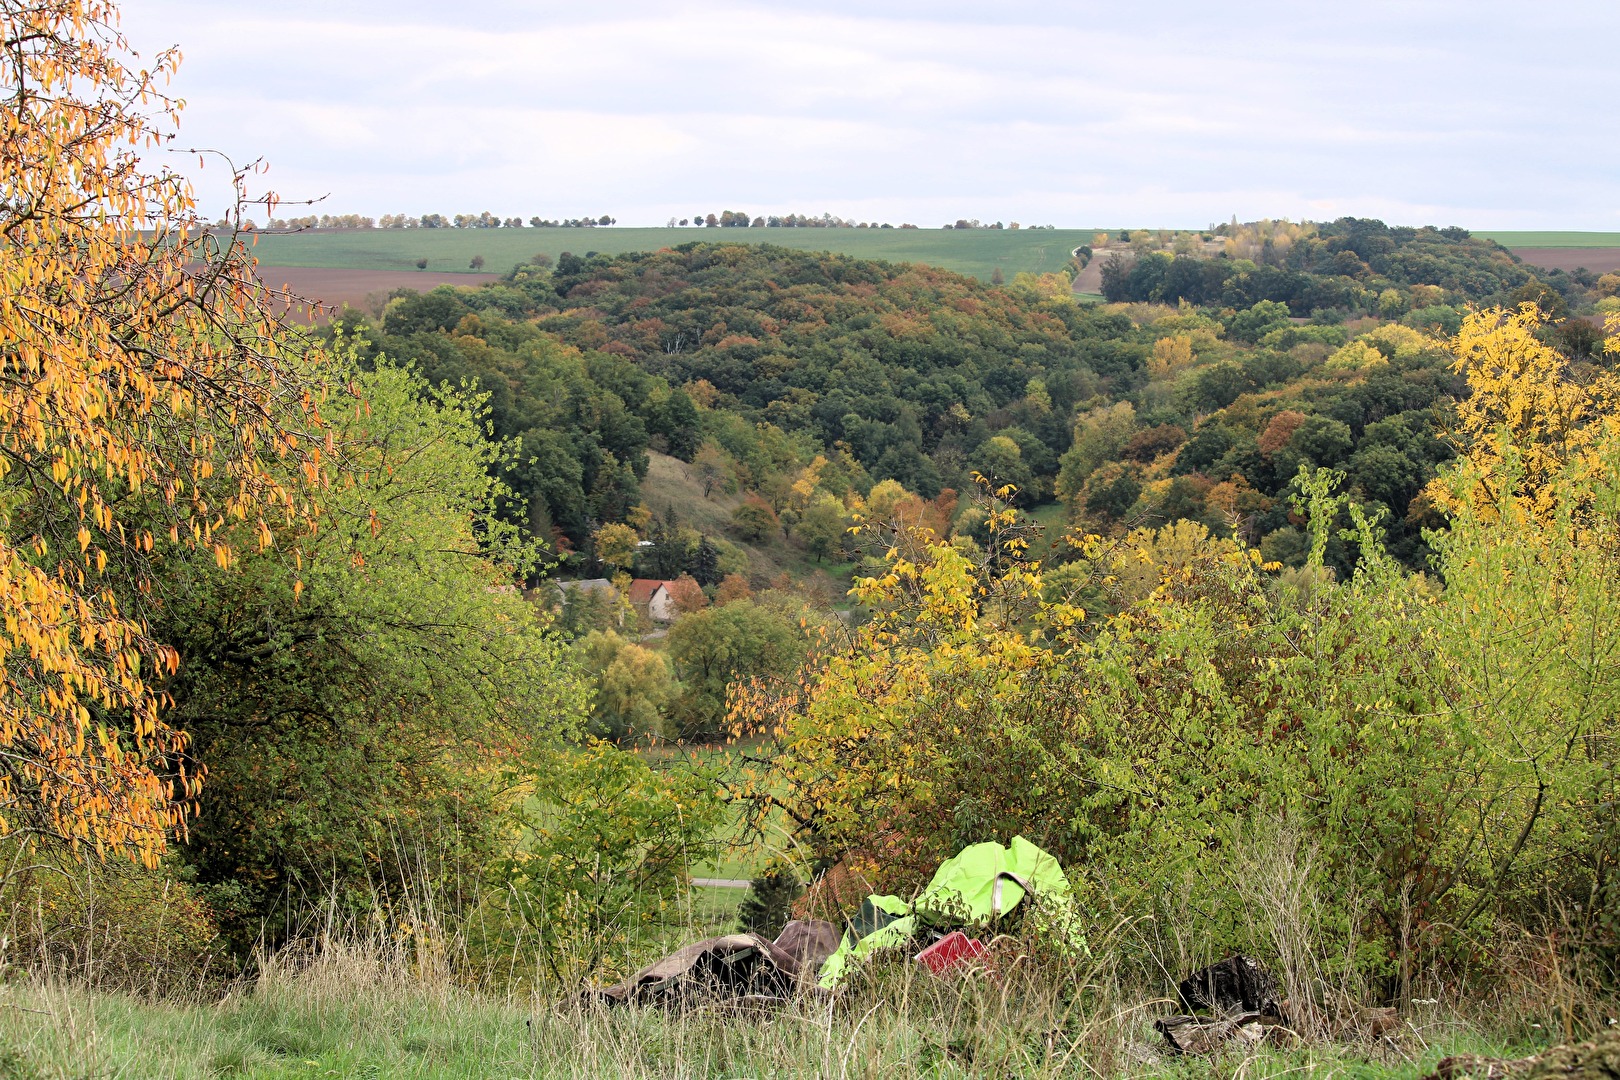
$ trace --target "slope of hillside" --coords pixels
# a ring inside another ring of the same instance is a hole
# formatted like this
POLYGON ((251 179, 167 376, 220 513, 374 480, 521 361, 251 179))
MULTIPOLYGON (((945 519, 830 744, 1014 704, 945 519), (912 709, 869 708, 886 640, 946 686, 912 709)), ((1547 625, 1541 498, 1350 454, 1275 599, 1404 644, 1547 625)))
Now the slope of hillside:
POLYGON ((871 499, 891 507, 901 495, 928 501, 915 511, 973 538, 981 532, 965 497, 981 476, 1016 486, 1027 509, 1057 498, 1066 518, 1104 532, 1183 519, 1242 534, 1285 563, 1302 555, 1288 497, 1300 465, 1338 467, 1359 499, 1386 511, 1392 548, 1415 567, 1424 563, 1421 530, 1436 523, 1416 498, 1450 450, 1439 438, 1458 386, 1437 336, 1461 316, 1427 285, 1381 300, 1382 319, 1328 311, 1303 324, 1282 304, 1264 300, 1245 309, 1076 304, 1062 275, 992 287, 946 271, 747 244, 695 244, 657 253, 562 259, 555 270, 525 266, 495 286, 397 298, 368 335, 382 351, 417 364, 434 380, 473 380, 490 393, 495 434, 523 438, 523 455, 506 476, 529 504, 528 526, 589 562, 598 526, 673 509, 689 532, 748 547, 751 572, 807 571, 851 556, 843 530, 871 499))

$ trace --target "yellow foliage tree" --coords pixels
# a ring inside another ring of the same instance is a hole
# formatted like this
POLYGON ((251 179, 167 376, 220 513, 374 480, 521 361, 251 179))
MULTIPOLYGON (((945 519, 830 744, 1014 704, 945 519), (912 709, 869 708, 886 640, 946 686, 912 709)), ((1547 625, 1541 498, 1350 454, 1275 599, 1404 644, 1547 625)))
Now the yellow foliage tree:
POLYGON ((1194 358, 1193 337, 1189 334, 1177 334, 1157 340, 1154 345, 1153 356, 1149 363, 1150 374, 1157 378, 1165 378, 1191 365, 1194 358))
MULTIPOLYGON (((1470 314, 1453 342, 1456 369, 1467 377, 1472 393, 1458 404, 1458 434, 1468 446, 1477 489, 1472 500, 1483 513, 1506 497, 1524 498, 1533 514, 1551 512, 1557 479, 1565 470, 1590 471, 1602 467, 1594 458, 1601 436, 1615 424, 1615 406, 1620 400, 1620 380, 1608 371, 1583 380, 1575 377, 1569 360, 1536 336, 1546 317, 1528 302, 1517 310, 1491 309, 1470 314), (1504 489, 1503 478, 1511 477, 1512 490, 1504 489)), ((1454 508, 1458 499, 1447 483, 1437 479, 1427 489, 1432 501, 1444 508, 1454 508)))
POLYGON ((596 557, 605 565, 621 571, 629 571, 633 565, 641 540, 640 536, 630 524, 608 523, 598 528, 593 535, 596 557))
POLYGON ((207 551, 224 567, 233 561, 227 534, 245 530, 267 546, 271 522, 314 521, 315 507, 274 475, 294 475, 317 487, 333 448, 300 357, 283 347, 283 330, 242 246, 200 228, 189 186, 172 173, 144 171, 137 155, 163 145, 181 106, 160 89, 179 59, 171 51, 139 69, 117 29, 117 8, 105 0, 0 0, 6 94, 0 121, 0 604, 6 616, 0 631, 0 832, 26 844, 55 840, 76 853, 125 853, 152 864, 184 817, 199 777, 170 769, 185 738, 164 724, 162 682, 179 662, 113 590, 138 596, 145 567, 168 545, 207 551))

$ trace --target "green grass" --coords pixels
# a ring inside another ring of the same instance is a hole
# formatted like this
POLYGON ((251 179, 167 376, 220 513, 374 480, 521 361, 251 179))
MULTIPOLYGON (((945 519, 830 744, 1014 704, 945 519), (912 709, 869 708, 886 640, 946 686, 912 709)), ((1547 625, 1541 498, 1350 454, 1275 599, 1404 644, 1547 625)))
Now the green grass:
POLYGON ((739 1016, 709 1011, 679 1016, 649 1010, 581 1011, 563 1002, 484 997, 446 988, 367 984, 319 970, 301 977, 274 979, 218 1003, 167 1004, 81 990, 14 982, 0 998, 0 1076, 146 1078, 411 1078, 415 1080, 534 1077, 794 1077, 973 1076, 1198 1078, 1239 1075, 1251 1078, 1327 1075, 1374 1080, 1416 1080, 1448 1052, 1523 1054, 1532 1048, 1507 1048, 1462 1029, 1413 1031, 1391 1045, 1327 1045, 1289 1051, 1232 1052, 1219 1059, 1141 1059, 1161 1046, 1144 1015, 1120 1022, 1088 1020, 1045 1031, 1022 1007, 984 984, 961 991, 924 979, 832 1008, 811 1001, 765 1016, 739 1016))
POLYGON ((473 256, 484 256, 486 272, 504 272, 542 252, 555 259, 561 252, 617 254, 653 250, 694 241, 768 243, 804 250, 827 250, 865 258, 927 263, 987 280, 998 266, 1008 280, 1018 271, 1047 272, 1063 267, 1075 247, 1091 244, 1097 230, 941 230, 629 228, 587 229, 387 230, 318 231, 290 234, 260 234, 252 250, 263 265, 382 270, 414 270, 419 259, 426 258, 432 270, 467 271, 473 256))
POLYGON ((1493 240, 1509 248, 1601 248, 1620 247, 1620 232, 1530 231, 1475 231, 1473 235, 1493 240))

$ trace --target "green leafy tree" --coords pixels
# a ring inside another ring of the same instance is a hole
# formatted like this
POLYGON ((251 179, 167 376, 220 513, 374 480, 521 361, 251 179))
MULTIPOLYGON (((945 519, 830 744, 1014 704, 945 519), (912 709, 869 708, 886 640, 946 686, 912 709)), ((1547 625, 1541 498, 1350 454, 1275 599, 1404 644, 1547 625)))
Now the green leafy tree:
POLYGON ((673 679, 667 662, 661 654, 625 639, 613 631, 594 630, 577 642, 574 649, 583 670, 595 679, 596 691, 592 704, 593 727, 597 734, 615 741, 672 734, 664 717, 679 690, 673 679))
POLYGON ((1270 300, 1261 300, 1245 310, 1239 312, 1232 317, 1227 328, 1230 335, 1240 340, 1256 342, 1268 332, 1288 325, 1291 312, 1285 304, 1270 300))
POLYGON ((562 603, 557 622, 558 631, 571 638, 582 637, 594 631, 616 630, 624 624, 624 605, 615 588, 598 586, 594 588, 573 587, 562 590, 562 603))
POLYGON ((803 512, 794 529, 794 533, 810 554, 819 562, 841 550, 848 523, 848 515, 842 503, 830 495, 824 493, 803 512))
POLYGON ((1013 485, 1026 499, 1031 495, 1034 475, 1018 443, 1008 435, 996 435, 986 440, 975 452, 971 460, 973 468, 998 488, 1005 485, 1013 485))
POLYGON ((683 617, 669 630, 668 655, 685 690, 676 708, 684 736, 696 738, 714 738, 723 731, 729 685, 746 679, 764 676, 781 678, 799 666, 807 652, 807 641, 799 626, 782 613, 752 599, 739 599, 721 606, 713 607, 683 617))
POLYGON ((703 444, 701 418, 691 399, 684 390, 674 389, 670 394, 659 415, 660 431, 666 437, 670 454, 684 461, 693 462, 695 454, 703 444))
POLYGON ((1135 410, 1129 402, 1120 402, 1113 405, 1095 408, 1081 415, 1075 422, 1072 445, 1062 456, 1056 484, 1056 495, 1063 501, 1072 501, 1083 488, 1093 472, 1104 463, 1118 458, 1136 427, 1135 410))
POLYGON ((477 410, 453 395, 430 396, 411 373, 382 365, 369 371, 342 371, 369 407, 333 416, 345 444, 345 483, 334 488, 321 531, 301 541, 295 558, 276 545, 243 560, 236 574, 210 564, 167 563, 158 628, 176 645, 181 661, 169 688, 172 721, 190 735, 188 754, 209 776, 184 856, 202 884, 230 889, 237 921, 227 927, 241 947, 250 945, 263 919, 310 890, 369 907, 374 887, 392 888, 414 876, 403 862, 418 845, 440 852, 445 873, 464 873, 490 855, 502 834, 509 787, 550 743, 578 732, 587 694, 542 614, 513 587, 513 574, 531 570, 536 552, 495 514, 499 494, 477 410))
POLYGON ((1290 438, 1284 451, 1278 455, 1279 467, 1284 468, 1297 462, 1307 462, 1315 466, 1334 467, 1346 458, 1354 445, 1353 433, 1348 425, 1340 420, 1323 416, 1310 416, 1300 423, 1290 438))

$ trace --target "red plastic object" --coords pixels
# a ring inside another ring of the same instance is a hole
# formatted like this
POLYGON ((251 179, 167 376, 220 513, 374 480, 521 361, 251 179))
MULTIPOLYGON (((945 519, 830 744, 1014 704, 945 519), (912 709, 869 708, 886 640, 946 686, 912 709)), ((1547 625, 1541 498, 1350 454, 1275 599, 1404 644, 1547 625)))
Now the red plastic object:
POLYGON ((954 931, 918 953, 915 959, 937 975, 968 962, 983 959, 989 951, 981 941, 968 937, 960 931, 954 931))

